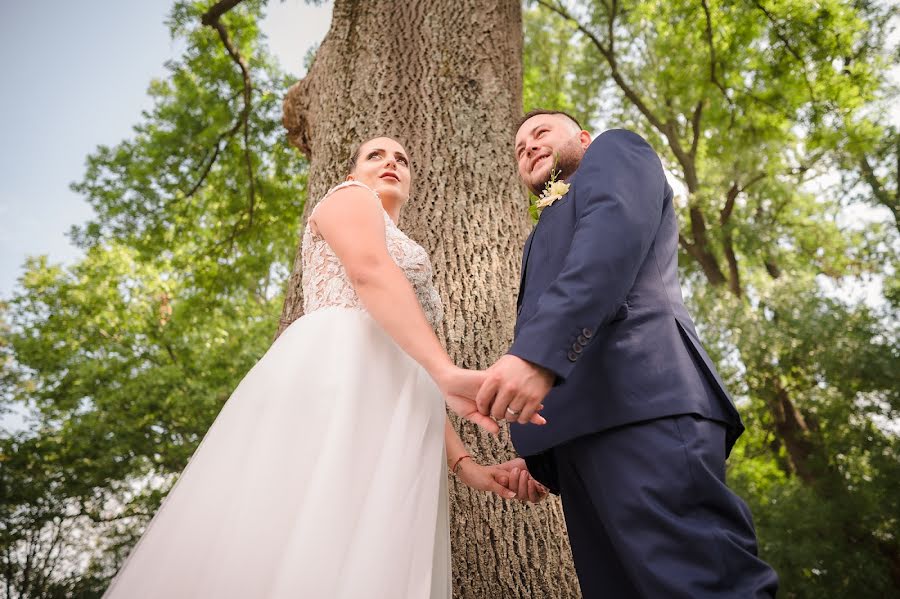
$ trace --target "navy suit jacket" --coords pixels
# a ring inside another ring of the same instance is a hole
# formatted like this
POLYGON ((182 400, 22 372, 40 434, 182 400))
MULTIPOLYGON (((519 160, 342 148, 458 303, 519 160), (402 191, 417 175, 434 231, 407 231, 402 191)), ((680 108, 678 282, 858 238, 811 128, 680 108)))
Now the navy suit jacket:
POLYGON ((534 456, 577 437, 636 422, 682 414, 695 414, 725 423, 727 430, 726 454, 743 430, 742 422, 712 362, 700 342, 693 322, 684 305, 677 270, 679 232, 672 201, 673 194, 656 153, 642 137, 627 130, 609 130, 595 139, 585 153, 565 196, 545 209, 525 245, 514 341, 508 352, 555 372, 556 382, 543 403, 547 425, 511 425, 513 445, 521 456, 534 456))

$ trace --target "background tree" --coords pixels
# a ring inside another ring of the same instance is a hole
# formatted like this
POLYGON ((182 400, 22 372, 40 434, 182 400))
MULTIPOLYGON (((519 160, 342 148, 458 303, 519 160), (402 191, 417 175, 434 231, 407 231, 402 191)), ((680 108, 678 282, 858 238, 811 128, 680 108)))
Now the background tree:
POLYGON ((217 28, 202 25, 203 3, 177 2, 168 23, 172 36, 185 44, 183 56, 167 65, 167 78, 153 81, 148 91, 154 105, 135 128, 133 137, 114 147, 101 147, 88 158, 84 180, 74 185, 96 211, 95 220, 73 230, 73 238, 85 251, 84 259, 66 270, 38 258, 28 263, 18 292, 3 312, 3 406, 24 406, 32 415, 29 428, 0 435, 0 573, 0 597, 98 596, 239 380, 268 347, 283 300, 282 288, 293 255, 305 193, 305 161, 283 143, 280 102, 289 81, 270 57, 258 29, 262 2, 249 3, 223 18, 229 43, 226 47, 217 28), (245 57, 239 67, 233 54, 245 57))
MULTIPOLYGON (((287 103, 287 122, 300 146, 312 152, 312 200, 343 174, 339 161, 354 142, 372 133, 397 132, 417 161, 414 199, 402 225, 433 254, 449 317, 441 331, 454 356, 470 366, 485 366, 507 346, 527 204, 506 149, 517 107, 515 78, 521 76, 525 106, 564 107, 599 131, 608 126, 627 126, 645 135, 660 153, 676 187, 682 226, 682 277, 702 335, 740 404, 748 429, 730 460, 730 481, 754 508, 763 555, 779 569, 784 597, 879 597, 897 592, 898 448, 898 257, 896 124, 886 118, 897 93, 885 76, 897 56, 889 35, 897 10, 885 2, 582 1, 529 3, 524 13, 524 69, 508 61, 519 51, 517 4, 506 1, 447 12, 418 1, 391 13, 402 25, 388 43, 368 46, 351 31, 374 32, 383 18, 362 2, 338 2, 330 42, 287 103), (444 50, 445 40, 464 47, 444 50)), ((175 2, 168 26, 185 51, 149 89, 153 104, 128 140, 90 155, 80 190, 98 215, 73 233, 86 257, 63 269, 39 258, 29 262, 17 293, 0 308, 0 411, 24 409, 32 414, 27 430, 0 432, 0 597, 98 596, 235 385, 269 345, 279 313, 286 323, 297 316, 296 277, 289 281, 306 195, 306 161, 284 143, 281 100, 292 81, 274 63, 257 28, 265 4, 261 0, 175 2)), ((455 488, 456 584, 471 596, 541 596, 537 582, 510 566, 499 577, 488 568, 525 559, 553 573, 565 550, 537 533, 563 527, 558 511, 515 507, 455 488)), ((467 427, 462 431, 484 459, 505 459, 508 455, 467 427)), ((570 568, 555 593, 574 595, 570 568)))

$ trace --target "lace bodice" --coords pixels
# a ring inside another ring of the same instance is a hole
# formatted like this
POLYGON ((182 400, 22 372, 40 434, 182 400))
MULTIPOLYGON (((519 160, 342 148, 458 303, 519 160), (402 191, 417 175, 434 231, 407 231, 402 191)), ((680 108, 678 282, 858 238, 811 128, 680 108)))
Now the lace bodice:
MULTIPOLYGON (((340 307, 364 309, 340 261, 323 237, 308 224, 303 235, 301 252, 302 262, 302 282, 304 305, 304 313, 308 314, 316 310, 327 307, 340 307)), ((402 232, 383 209, 387 248, 392 258, 403 271, 413 287, 425 314, 432 326, 436 326, 443 320, 443 309, 440 297, 432 281, 433 273, 432 266, 425 250, 402 232)), ((362 187, 373 194, 373 200, 382 205, 377 193, 361 183, 354 181, 347 181, 332 188, 321 200, 320 204, 338 189, 353 185, 362 187)))

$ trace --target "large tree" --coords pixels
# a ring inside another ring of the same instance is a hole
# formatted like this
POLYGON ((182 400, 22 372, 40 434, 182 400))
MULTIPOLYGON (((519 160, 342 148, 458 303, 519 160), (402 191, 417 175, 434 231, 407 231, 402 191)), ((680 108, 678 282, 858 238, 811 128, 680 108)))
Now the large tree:
MULTIPOLYGON (((900 305, 896 225, 896 127, 885 126, 885 110, 896 97, 883 80, 891 50, 885 48, 886 24, 897 10, 883 0, 807 3, 676 0, 546 2, 524 12, 524 105, 564 107, 595 127, 627 126, 651 139, 676 180, 683 228, 682 277, 705 341, 739 402, 749 428, 730 459, 729 480, 753 506, 763 554, 780 572, 786 597, 881 597, 894 591, 900 471, 897 309, 900 305), (861 226, 843 216, 847 209, 872 216, 861 226)), ((93 152, 78 186, 97 214, 75 233, 85 258, 65 269, 38 258, 29 262, 14 297, 0 308, 0 411, 27 409, 32 427, 0 434, 0 597, 97 596, 240 378, 268 346, 280 311, 285 323, 298 316, 299 296, 282 294, 296 249, 306 191, 306 160, 284 142, 281 101, 290 84, 267 52, 258 27, 265 0, 178 0, 168 22, 183 53, 149 89, 152 105, 127 141, 93 152)), ((465 39, 457 39, 443 7, 391 6, 391 34, 364 50, 358 34, 380 18, 362 4, 339 2, 330 47, 288 106, 310 122, 291 123, 314 160, 312 202, 341 174, 339 154, 368 132, 405 134, 418 162, 418 187, 403 226, 434 253, 441 290, 451 309, 442 333, 455 355, 469 365, 485 365, 505 347, 521 242, 525 205, 500 140, 517 112, 514 75, 493 64, 519 52, 513 3, 459 10, 465 39), (403 94, 390 94, 402 69, 417 76, 403 94), (441 50, 443 41, 484 46, 441 50), (331 78, 325 59, 347 68, 331 78), (495 108, 513 116, 479 118, 495 108), (447 91, 447 111, 434 98, 447 91)), ((529 536, 562 526, 558 511, 508 505, 455 489, 454 523, 457 567, 458 589, 475 596, 542 596, 513 564, 527 556, 557 580, 557 537, 529 536)), ((485 460, 506 458, 489 452, 498 445, 465 426, 463 432, 485 460)))
MULTIPOLYGON (((306 77, 291 89, 284 103, 284 121, 290 139, 310 160, 308 211, 325 191, 346 175, 346 162, 353 145, 372 136, 386 133, 403 141, 413 158, 414 190, 400 225, 431 254, 445 309, 445 320, 440 333, 457 364, 483 369, 505 352, 511 340, 521 249, 529 228, 527 196, 517 179, 510 150, 515 124, 522 107, 522 20, 519 0, 472 1, 444 3, 421 0, 407 2, 336 0, 330 29, 306 77)), ((456 484, 452 486, 452 534, 455 590, 459 597, 573 597, 578 592, 559 502, 554 499, 535 506, 507 503, 456 484)), ((463 438, 480 461, 497 462, 511 457, 507 434, 493 440, 466 423, 457 423, 463 438)), ((298 258, 290 278, 281 326, 285 326, 301 315, 300 278, 301 264, 298 258)))

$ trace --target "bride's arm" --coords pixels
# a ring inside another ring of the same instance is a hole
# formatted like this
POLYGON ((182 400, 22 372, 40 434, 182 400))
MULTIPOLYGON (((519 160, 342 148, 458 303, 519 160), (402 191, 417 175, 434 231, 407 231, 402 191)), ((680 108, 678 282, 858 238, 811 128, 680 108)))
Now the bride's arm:
POLYGON ((455 413, 496 434, 499 428, 493 419, 478 412, 473 400, 484 378, 483 372, 462 370, 455 365, 437 338, 420 305, 413 289, 403 272, 388 253, 385 234, 384 215, 380 205, 368 190, 354 186, 338 190, 316 208, 313 224, 341 261, 353 286, 366 310, 403 350, 421 365, 439 386, 449 406, 455 413))
POLYGON ((367 311, 401 347, 437 381, 445 377, 455 366, 435 335, 422 310, 412 287, 402 271, 392 259, 387 250, 383 211, 369 190, 356 186, 340 189, 318 206, 315 212, 315 226, 342 263, 353 286, 367 311))

